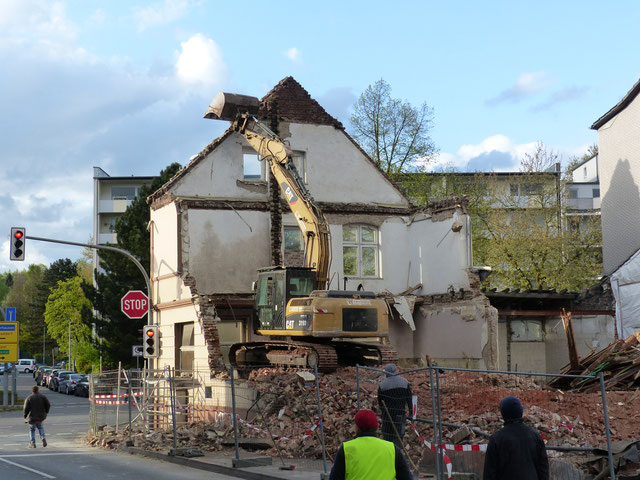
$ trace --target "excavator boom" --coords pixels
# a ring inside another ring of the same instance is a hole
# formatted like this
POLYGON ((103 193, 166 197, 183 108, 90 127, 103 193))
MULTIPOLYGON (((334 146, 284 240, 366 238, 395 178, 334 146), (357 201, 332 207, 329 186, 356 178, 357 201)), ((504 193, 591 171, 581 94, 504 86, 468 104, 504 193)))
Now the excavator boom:
POLYGON ((205 113, 204 118, 227 120, 232 122, 234 130, 242 136, 260 156, 268 161, 270 168, 282 191, 304 237, 305 249, 304 267, 312 268, 316 273, 318 290, 327 289, 330 260, 329 230, 327 221, 299 176, 291 159, 291 150, 272 132, 255 118, 259 108, 259 100, 254 97, 220 92, 214 99, 205 113))

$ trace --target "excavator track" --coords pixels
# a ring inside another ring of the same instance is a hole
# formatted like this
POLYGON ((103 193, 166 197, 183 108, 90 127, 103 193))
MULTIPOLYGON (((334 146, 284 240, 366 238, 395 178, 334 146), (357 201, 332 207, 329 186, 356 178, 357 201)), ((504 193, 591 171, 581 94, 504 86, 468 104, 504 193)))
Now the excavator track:
POLYGON ((340 366, 352 366, 357 364, 371 366, 382 365, 397 361, 397 354, 392 347, 385 345, 346 341, 334 341, 326 343, 320 343, 282 340, 284 341, 266 341, 242 343, 233 345, 229 352, 229 360, 238 370, 249 370, 253 368, 275 366, 299 369, 313 369, 317 366, 319 372, 333 372, 340 366))

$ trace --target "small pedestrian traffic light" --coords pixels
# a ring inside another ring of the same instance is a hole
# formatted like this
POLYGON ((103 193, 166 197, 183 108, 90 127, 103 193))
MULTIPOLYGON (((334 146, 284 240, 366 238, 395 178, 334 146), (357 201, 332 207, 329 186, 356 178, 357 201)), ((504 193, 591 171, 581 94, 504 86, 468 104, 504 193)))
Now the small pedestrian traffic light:
POLYGON ((154 325, 148 325, 143 328, 143 356, 146 358, 154 358, 158 357, 160 353, 159 342, 159 334, 158 327, 154 325))
POLYGON ((25 228, 19 227, 11 227, 10 252, 10 260, 15 261, 24 261, 25 257, 25 228))

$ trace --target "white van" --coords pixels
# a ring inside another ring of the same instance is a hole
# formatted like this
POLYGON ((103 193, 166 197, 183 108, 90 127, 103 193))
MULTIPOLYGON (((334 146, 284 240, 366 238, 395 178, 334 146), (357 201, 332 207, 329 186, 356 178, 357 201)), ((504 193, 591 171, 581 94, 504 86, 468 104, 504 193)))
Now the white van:
POLYGON ((19 359, 17 363, 15 365, 17 369, 18 373, 32 373, 35 369, 35 359, 19 359))

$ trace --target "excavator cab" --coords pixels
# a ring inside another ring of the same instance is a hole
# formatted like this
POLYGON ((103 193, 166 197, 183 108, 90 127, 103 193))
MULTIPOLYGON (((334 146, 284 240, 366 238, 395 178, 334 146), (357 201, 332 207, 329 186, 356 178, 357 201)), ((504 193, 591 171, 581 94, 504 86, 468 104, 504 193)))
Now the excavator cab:
POLYGON ((255 305, 257 320, 259 330, 282 330, 291 329, 292 325, 287 325, 286 312, 287 305, 290 299, 295 298, 308 297, 316 287, 316 275, 312 269, 300 267, 295 268, 277 267, 270 267, 259 270, 258 279, 256 286, 255 305))

